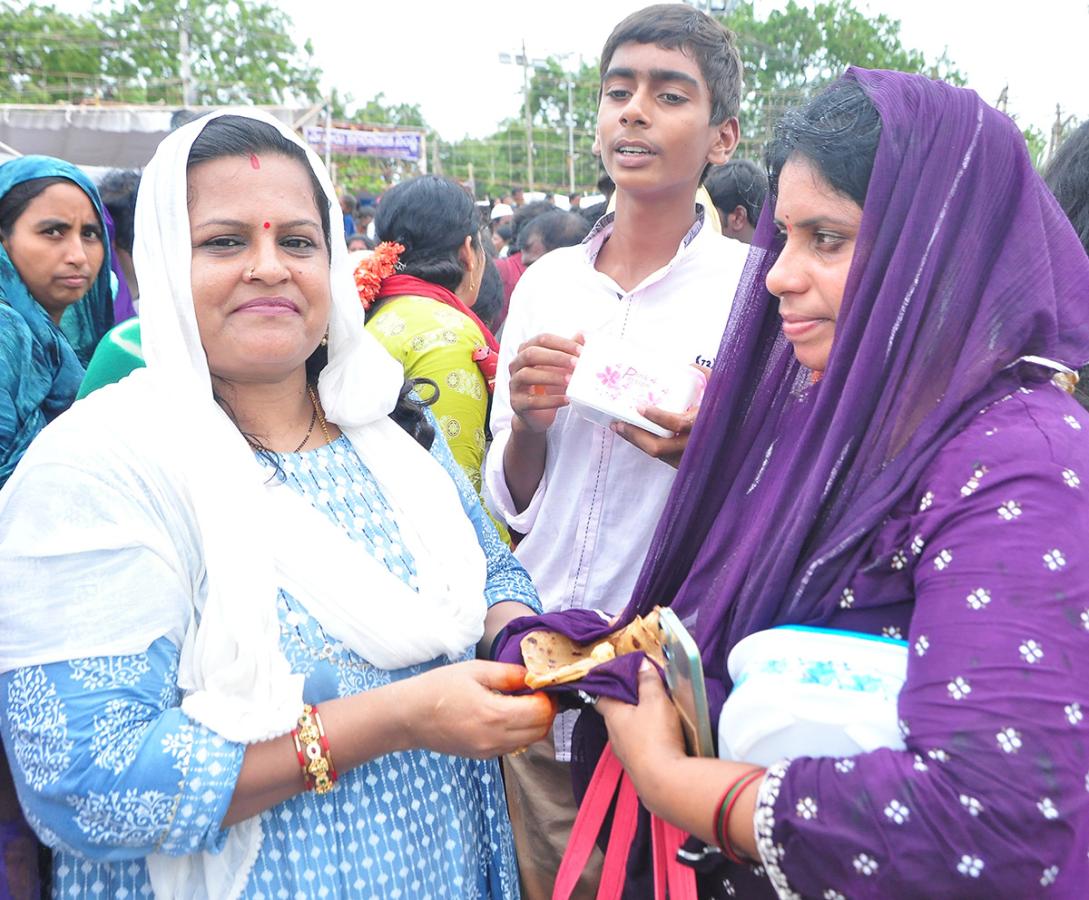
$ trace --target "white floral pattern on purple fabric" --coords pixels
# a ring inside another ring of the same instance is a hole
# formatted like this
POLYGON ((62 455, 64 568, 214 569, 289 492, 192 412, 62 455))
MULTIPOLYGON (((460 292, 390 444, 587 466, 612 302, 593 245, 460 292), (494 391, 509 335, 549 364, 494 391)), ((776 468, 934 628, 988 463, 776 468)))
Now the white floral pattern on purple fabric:
POLYGON ((979 816, 983 809, 981 802, 976 798, 962 793, 959 796, 959 801, 969 815, 975 817, 979 816))
POLYGON ((1089 419, 1056 390, 1045 387, 990 406, 944 450, 874 540, 870 554, 851 575, 829 626, 880 634, 899 628, 912 650, 898 710, 907 750, 828 760, 798 758, 772 768, 761 791, 755 821, 759 853, 778 896, 877 897, 928 895, 940 884, 944 891, 1029 896, 1042 888, 1075 890, 1089 880, 1086 854, 1070 853, 1064 810, 1085 810, 1082 791, 1089 791, 1089 744, 1063 737, 1084 727, 1089 685, 1089 552, 1063 542, 1063 534, 1089 533, 1089 502, 1083 502, 1079 474, 1089 464, 1088 429, 1062 425, 1065 415, 1082 424, 1089 419), (994 822, 1024 822, 1022 831, 995 830, 994 822), (934 860, 929 868, 900 862, 906 858, 934 860), (1051 766, 1045 779, 1037 763, 1045 752, 1051 766), (1002 442, 986 441, 987 433, 1002 433, 1002 442), (1011 870, 1007 860, 1014 856, 1025 863, 1011 870), (951 834, 959 835, 952 855, 947 843, 951 834), (882 851, 891 845, 900 849, 886 860, 882 851), (1062 529, 1056 529, 1055 510, 1062 510, 1062 529), (1048 430, 1035 423, 1059 421, 1048 430), (1057 858, 1074 860, 1060 869, 1057 858))
POLYGON ((971 692, 971 687, 968 681, 961 676, 957 676, 947 685, 947 689, 952 699, 956 700, 960 700, 968 696, 971 692))
POLYGON ((977 588, 969 594, 967 598, 968 607, 974 610, 980 610, 987 606, 991 601, 991 595, 985 588, 977 588))

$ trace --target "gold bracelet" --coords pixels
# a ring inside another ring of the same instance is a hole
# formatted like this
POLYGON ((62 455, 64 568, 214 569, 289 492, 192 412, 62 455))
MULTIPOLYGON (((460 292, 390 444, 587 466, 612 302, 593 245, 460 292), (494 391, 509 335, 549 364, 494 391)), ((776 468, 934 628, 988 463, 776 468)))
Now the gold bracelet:
POLYGON ((292 733, 298 759, 307 789, 311 789, 320 794, 325 794, 334 789, 338 776, 333 761, 329 744, 317 706, 306 704, 296 726, 292 733))

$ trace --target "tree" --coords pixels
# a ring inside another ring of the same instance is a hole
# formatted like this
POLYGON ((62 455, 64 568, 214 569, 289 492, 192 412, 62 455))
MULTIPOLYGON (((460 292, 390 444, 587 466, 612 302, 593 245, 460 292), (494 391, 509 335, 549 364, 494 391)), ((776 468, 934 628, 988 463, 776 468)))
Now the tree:
POLYGON ((387 101, 384 93, 380 92, 375 97, 358 107, 351 119, 355 123, 401 126, 419 128, 428 127, 418 104, 403 103, 393 104, 387 101))
POLYGON ((557 57, 548 57, 543 66, 532 70, 530 91, 531 103, 531 112, 535 126, 566 130, 568 115, 568 83, 572 85, 571 96, 575 130, 592 134, 596 125, 599 83, 597 62, 587 63, 580 59, 579 69, 575 72, 566 71, 557 57))
MULTIPOLYGON (((791 0, 784 7, 758 20, 752 0, 738 4, 722 21, 736 33, 745 65, 745 95, 742 99, 741 123, 743 140, 738 155, 759 158, 773 125, 785 110, 842 73, 849 64, 917 72, 963 85, 965 79, 945 55, 929 62, 922 53, 902 46, 899 22, 883 15, 872 18, 854 8, 850 0, 823 0, 810 7, 791 0)), ((590 153, 597 114, 599 80, 596 62, 581 62, 576 73, 567 72, 560 59, 551 58, 532 70, 530 104, 534 133, 534 174, 538 188, 560 190, 567 184, 566 158, 568 101, 567 84, 572 81, 572 105, 575 122, 576 182, 581 189, 591 188, 597 179, 598 163, 590 153)), ((504 177, 485 181, 490 190, 526 181, 524 121, 515 115, 487 140, 461 142, 444 150, 443 159, 447 169, 463 177, 468 162, 472 160, 479 186, 482 172, 503 171, 504 177)))
POLYGON ((882 14, 872 18, 854 8, 849 0, 825 0, 808 8, 790 0, 783 9, 771 11, 764 20, 757 19, 752 0, 746 0, 721 19, 735 33, 744 64, 746 92, 742 99, 741 123, 743 140, 742 155, 758 156, 783 110, 803 100, 839 75, 850 65, 915 72, 963 86, 965 79, 945 54, 929 63, 921 52, 902 47, 899 21, 882 14))
POLYGON ((0 3, 0 103, 52 103, 74 97, 94 96, 103 68, 104 37, 98 25, 89 18, 62 13, 51 6, 32 6, 21 10, 9 2, 0 3))
POLYGON ((309 42, 299 49, 290 36, 293 30, 290 18, 276 6, 257 0, 123 0, 112 5, 104 20, 103 30, 115 48, 106 63, 107 74, 143 92, 143 102, 177 102, 188 88, 188 102, 197 104, 254 103, 288 103, 318 99, 320 71, 313 65, 313 51, 309 42))
POLYGON ((272 3, 248 0, 100 0, 90 15, 68 15, 48 5, 30 3, 20 6, 6 0, 0 6, 0 98, 5 102, 44 102, 93 100, 182 104, 189 87, 188 102, 195 104, 308 102, 318 98, 320 72, 314 65, 311 45, 297 47, 290 36, 293 30, 289 17, 272 3))
MULTIPOLYGON (((515 186, 529 187, 526 145, 525 121, 520 117, 507 119, 497 131, 485 138, 472 138, 449 144, 440 144, 440 161, 443 173, 462 181, 468 181, 471 162, 477 197, 498 197, 506 194, 515 186)), ((546 126, 535 123, 533 133, 534 171, 534 186, 536 190, 567 194, 569 185, 568 160, 568 138, 566 126, 546 126)), ((592 190, 598 177, 599 163, 591 151, 593 131, 575 131, 575 188, 581 191, 592 190)))
MULTIPOLYGON (((576 72, 567 71, 561 58, 550 57, 530 70, 530 111, 533 127, 534 187, 540 190, 566 193, 569 185, 568 156, 568 100, 573 114, 576 188, 583 190, 593 188, 598 176, 598 163, 591 151, 596 120, 599 82, 596 63, 580 62, 576 72)), ((441 145, 439 157, 444 173, 463 181, 469 181, 470 165, 477 195, 496 197, 508 193, 513 185, 528 186, 527 144, 524 114, 518 114, 503 121, 495 132, 486 138, 465 139, 456 143, 441 145)))
POLYGON ((1027 148, 1034 167, 1041 169, 1047 157, 1048 140, 1042 130, 1031 124, 1021 130, 1026 142, 1027 148))

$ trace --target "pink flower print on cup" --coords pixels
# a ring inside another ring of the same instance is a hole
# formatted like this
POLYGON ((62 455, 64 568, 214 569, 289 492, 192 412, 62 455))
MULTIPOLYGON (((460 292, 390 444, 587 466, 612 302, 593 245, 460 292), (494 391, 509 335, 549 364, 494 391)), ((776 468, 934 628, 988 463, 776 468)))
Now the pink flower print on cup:
POLYGON ((620 367, 615 367, 611 365, 606 365, 603 370, 597 371, 597 379, 601 384, 605 392, 610 398, 615 399, 619 396, 622 390, 621 376, 622 374, 620 367))
POLYGON ((608 428, 615 420, 629 423, 662 437, 669 437, 672 433, 645 418, 638 410, 651 406, 670 412, 683 413, 699 402, 706 380, 701 371, 676 358, 661 359, 655 350, 629 344, 613 337, 600 334, 589 334, 566 392, 572 410, 592 422, 608 428))

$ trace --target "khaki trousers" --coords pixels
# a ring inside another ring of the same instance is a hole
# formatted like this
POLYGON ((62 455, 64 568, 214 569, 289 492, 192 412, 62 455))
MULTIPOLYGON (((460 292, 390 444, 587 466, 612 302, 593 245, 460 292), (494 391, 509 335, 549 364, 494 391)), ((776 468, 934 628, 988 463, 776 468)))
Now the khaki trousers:
MULTIPOLYGON (((577 808, 571 784, 570 764, 556 761, 551 733, 546 739, 531 745, 524 753, 504 758, 503 763, 507 798, 520 871, 523 900, 550 900, 556 875, 569 839, 577 808)), ((577 900, 594 900, 604 858, 599 848, 595 847, 573 897, 577 900)))

